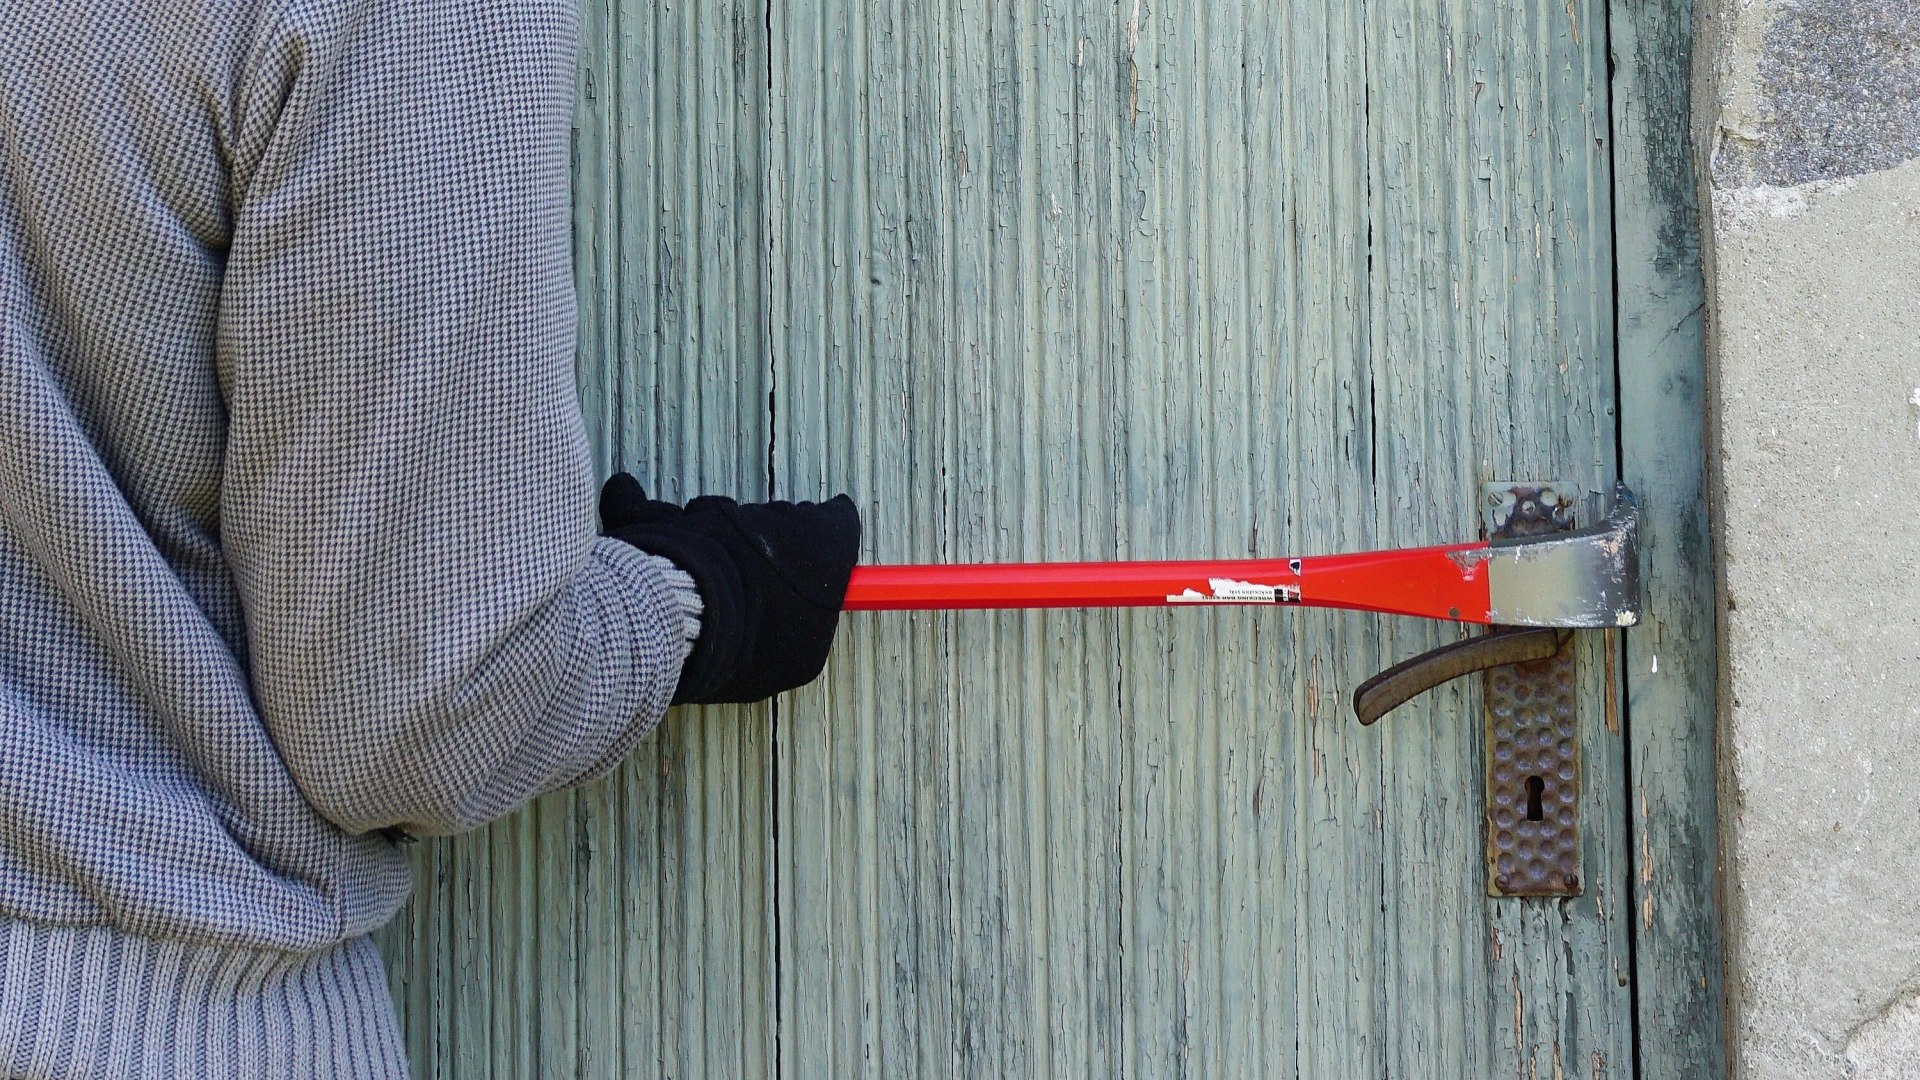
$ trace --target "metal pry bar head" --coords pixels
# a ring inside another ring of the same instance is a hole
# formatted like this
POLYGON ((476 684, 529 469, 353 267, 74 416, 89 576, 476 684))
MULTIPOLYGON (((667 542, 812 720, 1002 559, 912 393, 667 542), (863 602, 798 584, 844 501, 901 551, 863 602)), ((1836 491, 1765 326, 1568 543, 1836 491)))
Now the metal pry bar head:
POLYGON ((1606 523, 1583 530, 1498 540, 1454 554, 1456 560, 1484 574, 1488 590, 1488 621, 1496 625, 1490 634, 1454 642, 1402 662, 1364 682, 1354 693, 1353 706, 1360 723, 1370 724, 1409 699, 1461 675, 1512 664, 1546 660, 1560 651, 1573 629, 1623 627, 1635 625, 1641 616, 1637 549, 1638 509, 1630 490, 1617 484, 1606 523))
POLYGON ((1639 513, 1636 499, 1624 483, 1616 483, 1607 522, 1586 529, 1543 537, 1493 541, 1485 548, 1489 595, 1489 621, 1496 625, 1571 628, 1627 627, 1637 624, 1641 615, 1638 544, 1639 513))

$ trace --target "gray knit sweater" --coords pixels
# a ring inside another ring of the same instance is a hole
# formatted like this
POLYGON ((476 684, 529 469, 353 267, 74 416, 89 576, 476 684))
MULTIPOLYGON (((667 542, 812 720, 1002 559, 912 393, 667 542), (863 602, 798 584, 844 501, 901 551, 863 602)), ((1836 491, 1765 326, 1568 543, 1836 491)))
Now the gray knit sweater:
POLYGON ((0 0, 0 1076, 387 1077, 405 1072, 380 962, 363 935, 390 918, 409 887, 406 853, 379 830, 442 833, 484 823, 540 793, 604 773, 661 717, 678 676, 689 582, 661 562, 595 533, 592 470, 574 388, 567 172, 576 29, 572 0, 0 0))

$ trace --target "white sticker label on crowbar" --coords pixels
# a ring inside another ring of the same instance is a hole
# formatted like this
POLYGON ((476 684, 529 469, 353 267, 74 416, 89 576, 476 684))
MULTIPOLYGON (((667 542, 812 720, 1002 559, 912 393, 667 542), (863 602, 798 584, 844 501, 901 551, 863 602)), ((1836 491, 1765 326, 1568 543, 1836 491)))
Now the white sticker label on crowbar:
POLYGON ((1179 594, 1168 594, 1167 603, 1221 603, 1268 604, 1300 601, 1300 586, 1290 584, 1268 585, 1227 578, 1209 578, 1211 596, 1190 587, 1179 594))

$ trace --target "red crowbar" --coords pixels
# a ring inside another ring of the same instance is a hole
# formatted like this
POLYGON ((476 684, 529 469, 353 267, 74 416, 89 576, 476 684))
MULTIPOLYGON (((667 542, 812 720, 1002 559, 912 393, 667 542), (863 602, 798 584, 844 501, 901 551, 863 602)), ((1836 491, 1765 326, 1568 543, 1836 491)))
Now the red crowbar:
POLYGON ((1629 626, 1638 621, 1637 507, 1622 484, 1606 524, 1575 532, 1512 540, 1282 559, 1136 562, 862 566, 855 569, 846 594, 846 610, 898 610, 1279 604, 1348 609, 1483 624, 1572 628, 1629 626))
MULTIPOLYGON (((1640 617, 1637 541, 1638 509, 1627 487, 1618 484, 1606 523, 1579 531, 1491 542, 1279 559, 1088 563, 860 566, 854 570, 846 595, 846 610, 917 610, 1278 604, 1347 609, 1508 627, 1588 628, 1632 626, 1640 617)), ((1398 666, 1361 688, 1372 700, 1355 702, 1366 723, 1403 700, 1449 677, 1509 661, 1521 639, 1496 635, 1453 644, 1398 666)), ((1551 633, 1529 646, 1552 654, 1551 633)))

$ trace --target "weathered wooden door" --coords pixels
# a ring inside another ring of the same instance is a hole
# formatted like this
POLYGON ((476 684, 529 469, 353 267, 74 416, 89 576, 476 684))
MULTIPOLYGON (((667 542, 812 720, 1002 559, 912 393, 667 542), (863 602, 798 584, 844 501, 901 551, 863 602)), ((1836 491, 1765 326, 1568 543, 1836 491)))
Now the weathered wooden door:
POLYGON ((1363 730, 1345 703, 1358 680, 1457 631, 1412 620, 1282 609, 850 615, 823 680, 770 706, 681 712, 608 782, 552 797, 488 831, 421 847, 416 901, 384 938, 420 1076, 903 1076, 1703 1076, 1721 1068, 1711 882, 1711 655, 1700 484, 1697 296, 1684 148, 1685 4, 1592 0, 773 0, 590 0, 580 87, 576 199, 583 397, 605 462, 668 494, 853 495, 867 515, 867 557, 888 562, 1273 556, 1469 539, 1482 481, 1552 478, 1600 491, 1624 474, 1648 502, 1652 625, 1581 643, 1583 896, 1560 900, 1489 899, 1484 888, 1479 687, 1458 682, 1363 730))

